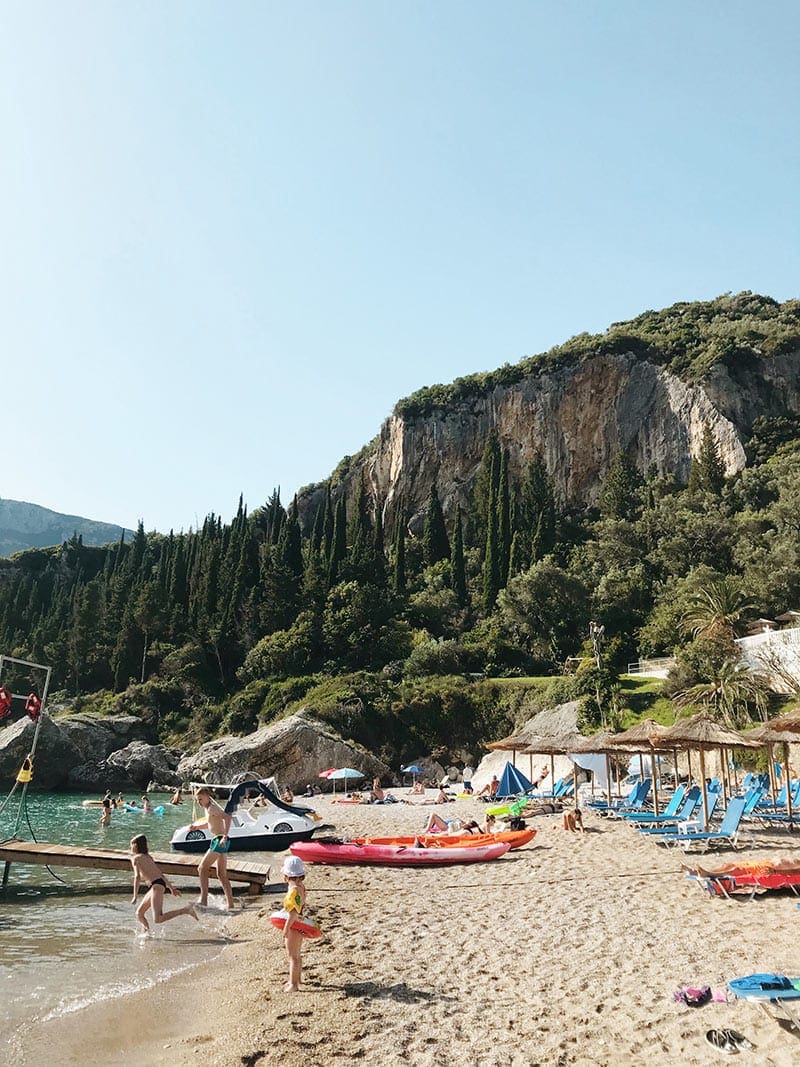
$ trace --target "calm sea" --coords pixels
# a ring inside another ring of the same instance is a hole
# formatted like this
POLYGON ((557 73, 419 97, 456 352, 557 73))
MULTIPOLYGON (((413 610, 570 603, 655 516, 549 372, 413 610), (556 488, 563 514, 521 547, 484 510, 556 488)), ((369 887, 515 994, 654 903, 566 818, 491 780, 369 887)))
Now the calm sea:
MULTIPOLYGON (((15 1035, 42 1020, 76 1012, 96 1001, 124 995, 153 984, 215 956, 224 947, 224 916, 204 915, 200 924, 185 916, 164 925, 149 939, 138 938, 130 895, 133 877, 129 873, 75 868, 31 866, 13 864, 6 893, 0 892, 0 992, 3 1008, 0 1018, 0 1061, 3 1049, 12 1053, 15 1035)), ((192 818, 192 802, 178 807, 167 806, 168 795, 151 801, 166 804, 163 816, 113 812, 111 827, 99 826, 100 810, 82 806, 83 796, 71 794, 28 794, 26 820, 24 816, 17 836, 29 840, 128 849, 132 835, 146 833, 151 851, 168 851, 172 831, 192 818)), ((17 821, 18 806, 16 794, 0 819, 0 841, 11 836, 17 821)), ((187 888, 183 898, 166 897, 166 905, 189 902, 195 893, 187 888)), ((196 879, 175 879, 177 885, 197 886, 196 879)), ((268 861, 267 855, 253 853, 253 860, 268 861)))

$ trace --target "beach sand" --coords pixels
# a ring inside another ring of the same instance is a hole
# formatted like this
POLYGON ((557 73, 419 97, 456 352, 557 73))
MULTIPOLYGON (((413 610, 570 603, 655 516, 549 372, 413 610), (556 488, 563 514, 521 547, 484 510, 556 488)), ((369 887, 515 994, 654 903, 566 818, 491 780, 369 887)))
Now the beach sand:
MULTIPOLYGON (((680 985, 708 985, 721 990, 729 978, 758 971, 800 975, 800 913, 792 896, 770 893, 749 903, 712 898, 682 875, 683 852, 662 849, 619 823, 587 815, 585 836, 566 833, 558 816, 537 817, 529 823, 539 831, 531 844, 490 864, 423 870, 308 866, 309 907, 325 935, 304 945, 303 990, 294 996, 282 993, 287 968, 280 934, 268 922, 268 914, 280 906, 280 895, 238 899, 245 907, 226 924, 235 941, 208 965, 180 974, 160 986, 37 1025, 19 1041, 16 1063, 28 1067, 83 1065, 253 1065, 299 1067, 362 1061, 382 1065, 541 1065, 716 1064, 728 1058, 705 1043, 706 1030, 719 1027, 738 1029, 758 1047, 740 1055, 743 1063, 781 1067, 800 1062, 800 1034, 789 1033, 750 1002, 712 1003, 695 1010, 673 1000, 680 985)), ((473 799, 441 807, 332 805, 329 798, 314 801, 319 813, 342 834, 419 832, 429 811, 481 818, 485 807, 473 799)), ((737 858, 766 860, 799 853, 790 835, 747 829, 737 858)))

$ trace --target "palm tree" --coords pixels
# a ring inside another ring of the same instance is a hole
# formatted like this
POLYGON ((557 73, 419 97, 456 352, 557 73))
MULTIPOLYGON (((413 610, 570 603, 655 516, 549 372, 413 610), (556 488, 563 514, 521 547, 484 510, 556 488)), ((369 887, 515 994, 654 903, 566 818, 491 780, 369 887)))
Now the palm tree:
POLYGON ((743 661, 728 658, 724 660, 713 672, 713 677, 708 681, 699 683, 673 696, 674 703, 680 707, 697 706, 704 708, 716 718, 721 720, 734 729, 747 724, 751 718, 751 709, 755 710, 763 721, 766 716, 768 684, 765 677, 750 670, 743 661))
POLYGON ((684 628, 696 638, 725 639, 731 641, 735 638, 743 615, 755 609, 755 605, 746 598, 735 576, 722 576, 694 593, 682 620, 684 628))

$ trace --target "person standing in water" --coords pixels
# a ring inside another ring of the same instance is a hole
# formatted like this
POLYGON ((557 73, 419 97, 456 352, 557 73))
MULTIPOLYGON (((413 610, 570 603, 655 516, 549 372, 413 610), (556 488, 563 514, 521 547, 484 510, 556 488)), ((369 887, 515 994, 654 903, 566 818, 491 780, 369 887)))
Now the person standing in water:
MULTIPOLYGON (((208 828, 212 836, 209 850, 199 864, 198 871, 200 886, 200 896, 198 902, 201 906, 207 906, 210 870, 216 865, 216 873, 224 892, 228 910, 234 910, 234 905, 231 887, 227 872, 227 853, 230 847, 229 833, 232 817, 215 802, 207 788, 199 788, 195 794, 195 799, 206 811, 208 828)), ((194 829, 196 824, 192 824, 189 829, 194 829)))
POLYGON ((147 884, 147 892, 136 912, 136 917, 144 933, 151 932, 145 915, 152 908, 154 923, 159 924, 169 921, 182 915, 191 915, 196 921, 198 917, 192 904, 167 912, 163 911, 164 892, 168 889, 172 895, 180 895, 180 891, 162 873, 149 853, 146 835, 138 835, 130 841, 131 861, 134 874, 132 903, 136 904, 140 882, 147 884))
POLYGON ((99 821, 101 826, 111 826, 111 800, 104 798, 102 802, 102 813, 99 821))

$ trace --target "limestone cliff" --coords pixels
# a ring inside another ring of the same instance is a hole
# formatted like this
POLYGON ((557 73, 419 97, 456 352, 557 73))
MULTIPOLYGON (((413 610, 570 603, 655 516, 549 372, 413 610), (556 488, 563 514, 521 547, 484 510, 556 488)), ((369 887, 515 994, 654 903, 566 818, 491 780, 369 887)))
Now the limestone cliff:
MULTIPOLYGON (((344 492, 350 497, 363 476, 378 500, 383 500, 387 522, 401 494, 412 516, 411 526, 418 529, 431 485, 436 483, 446 514, 469 501, 489 430, 496 429, 502 447, 509 449, 510 470, 518 475, 537 452, 542 455, 561 501, 587 505, 597 502, 606 473, 618 451, 629 451, 643 472, 654 466, 660 474, 673 473, 681 482, 687 479, 693 455, 697 456, 705 426, 710 426, 728 475, 746 465, 745 446, 755 418, 800 413, 800 345, 783 337, 782 350, 765 355, 757 349, 738 347, 717 362, 707 356, 703 374, 677 374, 661 351, 654 348, 644 354, 638 338, 627 352, 616 345, 596 346, 587 338, 584 352, 571 359, 528 361, 526 372, 506 375, 516 379, 506 384, 498 373, 498 383, 469 390, 443 387, 454 395, 441 402, 437 391, 425 404, 401 404, 382 426, 378 437, 355 457, 342 463, 330 480, 335 493, 344 492)), ((304 491, 300 502, 303 518, 312 520, 325 488, 319 484, 304 491)))

